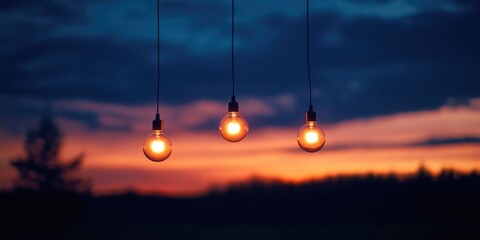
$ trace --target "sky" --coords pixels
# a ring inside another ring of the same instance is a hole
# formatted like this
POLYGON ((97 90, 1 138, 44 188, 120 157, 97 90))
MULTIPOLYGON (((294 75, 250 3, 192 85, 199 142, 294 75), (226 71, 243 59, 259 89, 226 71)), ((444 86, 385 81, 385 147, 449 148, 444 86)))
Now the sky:
POLYGON ((423 164, 435 173, 446 167, 467 172, 480 170, 480 40, 480 4, 473 0, 366 0, 310 0, 311 54, 313 103, 319 123, 326 133, 327 143, 322 151, 312 154, 301 151, 296 142, 296 132, 304 122, 308 104, 305 1, 289 0, 236 0, 235 51, 236 94, 240 110, 250 125, 250 132, 242 142, 231 144, 218 135, 218 123, 226 111, 231 92, 230 38, 231 2, 223 0, 161 0, 161 52, 160 113, 173 144, 173 153, 167 161, 158 164, 148 161, 141 151, 143 139, 150 133, 156 105, 156 0, 88 0, 82 1, 50 0, 36 1, 3 0, 0 6, 0 189, 11 189, 15 173, 9 164, 10 160, 23 154, 23 141, 27 129, 34 127, 49 104, 65 136, 62 157, 68 159, 80 153, 86 154, 82 174, 92 180, 95 192, 100 194, 131 189, 177 195, 197 194, 256 176, 295 182, 332 176, 356 174, 409 174, 423 164))

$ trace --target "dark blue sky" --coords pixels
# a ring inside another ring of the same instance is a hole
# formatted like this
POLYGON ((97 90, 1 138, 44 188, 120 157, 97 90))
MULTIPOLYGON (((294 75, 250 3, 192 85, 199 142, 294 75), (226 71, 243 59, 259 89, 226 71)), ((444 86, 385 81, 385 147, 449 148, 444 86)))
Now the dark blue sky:
MULTIPOLYGON (((436 108, 446 104, 462 104, 480 95, 480 5, 478 1, 347 0, 334 1, 311 0, 311 52, 314 105, 323 122, 333 123, 344 120, 436 108)), ((28 102, 55 102, 67 100, 80 100, 134 106, 152 105, 155 100, 156 68, 156 1, 108 0, 54 1, 2 0, 0 4, 0 101, 3 114, 0 120, 4 128, 14 131, 25 128, 19 122, 38 115, 39 110, 28 102)), ((269 101, 283 97, 292 100, 290 108, 280 107, 275 115, 250 119, 258 125, 297 125, 308 106, 307 92, 305 2, 294 0, 236 0, 236 53, 237 94, 241 105, 243 98, 254 98, 269 101)), ((161 100, 163 104, 175 105, 204 100, 225 101, 225 107, 230 97, 230 1, 216 0, 161 0, 161 100)), ((82 121, 95 128, 96 113, 72 109, 56 113, 64 117, 82 121)))

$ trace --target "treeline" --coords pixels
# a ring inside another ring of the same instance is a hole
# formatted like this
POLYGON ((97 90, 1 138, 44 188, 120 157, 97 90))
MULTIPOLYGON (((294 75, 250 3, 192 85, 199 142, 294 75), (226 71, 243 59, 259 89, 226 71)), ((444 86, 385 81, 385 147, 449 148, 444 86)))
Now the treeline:
POLYGON ((193 222, 236 223, 246 222, 251 223, 311 223, 332 224, 367 223, 371 224, 400 223, 411 224, 436 223, 455 224, 464 223, 473 224, 480 223, 480 177, 477 173, 463 174, 449 170, 445 170, 435 178, 422 167, 416 175, 400 178, 392 175, 386 177, 369 175, 356 177, 341 177, 309 182, 297 185, 258 179, 231 187, 223 191, 215 191, 204 196, 193 198, 172 198, 153 196, 143 196, 132 194, 93 198, 88 203, 90 211, 86 216, 89 221, 108 222, 131 224, 158 222, 171 223, 193 222), (126 215, 131 218, 122 218, 126 215))
POLYGON ((370 226, 383 225, 421 226, 428 225, 453 227, 451 226, 480 226, 480 175, 475 172, 464 174, 450 170, 445 170, 435 177, 422 167, 415 175, 399 177, 393 175, 387 176, 377 176, 371 175, 351 177, 340 177, 308 182, 300 184, 290 184, 279 181, 256 179, 242 184, 238 184, 224 190, 217 190, 203 196, 188 198, 177 198, 161 196, 146 196, 133 193, 96 197, 84 194, 45 193, 29 191, 4 192, 0 194, 2 224, 17 232, 26 227, 39 231, 60 232, 70 228, 78 229, 89 228, 107 229, 137 226, 194 226, 198 224, 206 224, 211 226, 234 225, 268 225, 273 226, 296 225, 322 225, 327 226, 366 225, 370 226))

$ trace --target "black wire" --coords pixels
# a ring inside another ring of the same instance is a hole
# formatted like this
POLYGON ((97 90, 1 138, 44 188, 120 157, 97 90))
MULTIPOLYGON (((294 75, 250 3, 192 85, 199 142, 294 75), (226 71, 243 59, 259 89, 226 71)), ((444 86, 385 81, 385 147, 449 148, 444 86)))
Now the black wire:
POLYGON ((307 19, 307 68, 308 72, 309 90, 309 101, 311 107, 312 105, 312 86, 311 82, 310 65, 310 35, 309 16, 309 0, 306 0, 307 4, 307 14, 306 12, 307 19))
POLYGON ((156 94, 157 100, 157 104, 156 106, 157 114, 159 114, 159 101, 160 81, 160 0, 157 0, 157 96, 156 94))
POLYGON ((231 59, 232 69, 232 96, 235 96, 235 73, 234 54, 234 16, 234 8, 235 2, 236 1, 232 0, 232 19, 231 23, 232 25, 231 30, 232 28, 231 49, 231 55, 232 61, 231 59))

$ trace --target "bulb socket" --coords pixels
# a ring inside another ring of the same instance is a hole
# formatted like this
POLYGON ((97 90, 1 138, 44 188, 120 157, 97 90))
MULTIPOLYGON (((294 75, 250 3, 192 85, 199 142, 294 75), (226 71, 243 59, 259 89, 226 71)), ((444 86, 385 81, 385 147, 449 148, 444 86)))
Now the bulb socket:
POLYGON ((313 106, 311 105, 310 104, 308 112, 306 112, 306 122, 312 121, 316 121, 316 113, 313 109, 313 106))
POLYGON ((232 96, 231 100, 228 105, 228 112, 239 112, 239 104, 240 103, 236 102, 235 96, 232 96))
POLYGON ((156 117, 152 122, 152 129, 155 130, 162 130, 163 128, 163 122, 160 118, 159 114, 157 112, 156 117))

